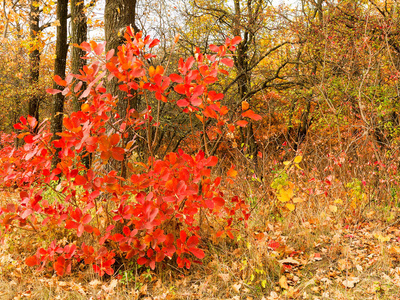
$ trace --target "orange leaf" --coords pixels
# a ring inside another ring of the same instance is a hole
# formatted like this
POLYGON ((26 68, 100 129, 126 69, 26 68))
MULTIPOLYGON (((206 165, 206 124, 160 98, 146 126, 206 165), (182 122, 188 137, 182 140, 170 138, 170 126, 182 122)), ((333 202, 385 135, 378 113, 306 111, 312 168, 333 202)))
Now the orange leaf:
POLYGON ((120 140, 120 135, 116 133, 114 134, 110 137, 110 144, 113 146, 117 145, 120 140))
POLYGON ((223 115, 227 114, 229 110, 226 106, 222 106, 220 110, 220 114, 223 115))
POLYGON ((154 77, 155 73, 155 68, 152 66, 150 66, 148 72, 149 72, 149 76, 152 77, 154 77))
POLYGON ((125 152, 123 148, 119 147, 114 147, 113 149, 112 147, 111 153, 112 157, 116 160, 119 161, 123 161, 124 159, 124 154, 125 152))
POLYGON ((196 113, 196 117, 203 123, 204 123, 204 120, 202 116, 197 114, 196 113))
POLYGON ((53 78, 56 83, 61 86, 65 86, 67 85, 66 81, 62 79, 59 75, 55 75, 53 78))
POLYGON ((164 71, 164 68, 163 67, 159 65, 159 66, 156 67, 155 74, 158 74, 163 75, 164 71))
POLYGON ((229 170, 228 169, 227 175, 228 177, 235 178, 237 176, 238 172, 234 169, 234 165, 233 164, 229 170))
POLYGON ((242 115, 243 117, 247 117, 256 121, 258 121, 262 119, 262 117, 260 115, 256 114, 251 110, 247 110, 246 112, 242 113, 242 115))
POLYGON ((31 256, 27 258, 26 259, 25 261, 26 265, 31 266, 33 266, 38 265, 38 261, 36 256, 31 256))
POLYGON ((241 127, 245 127, 248 123, 248 122, 244 120, 239 120, 241 121, 237 121, 236 124, 241 127))
POLYGON ((84 103, 83 105, 82 103, 81 110, 83 112, 88 112, 90 109, 90 105, 86 103, 84 103))
POLYGON ((248 109, 249 107, 249 103, 247 101, 243 101, 242 104, 242 110, 244 111, 248 109))

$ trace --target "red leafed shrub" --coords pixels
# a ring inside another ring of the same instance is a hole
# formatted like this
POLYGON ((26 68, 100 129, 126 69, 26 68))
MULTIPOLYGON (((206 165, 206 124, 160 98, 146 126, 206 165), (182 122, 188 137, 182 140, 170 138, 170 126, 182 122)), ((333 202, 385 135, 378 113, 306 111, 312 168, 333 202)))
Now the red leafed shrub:
POLYGON ((60 228, 73 231, 79 238, 84 234, 92 236, 93 244, 72 244, 64 245, 54 239, 47 248, 39 248, 34 256, 26 258, 26 265, 38 266, 39 271, 50 264, 60 276, 71 272, 74 260, 93 266, 94 271, 101 275, 112 274, 116 255, 122 255, 127 259, 135 259, 138 264, 146 265, 154 269, 156 264, 166 258, 175 259, 179 267, 190 268, 193 258, 200 260, 206 255, 199 246, 200 238, 199 212, 224 220, 223 229, 218 232, 218 236, 224 233, 233 238, 232 232, 233 220, 245 221, 249 217, 248 208, 242 200, 237 197, 227 199, 219 189, 221 178, 211 179, 211 168, 218 163, 217 157, 206 157, 203 151, 192 157, 181 150, 168 154, 162 159, 149 158, 148 163, 137 163, 136 170, 130 177, 124 178, 115 170, 107 171, 109 161, 125 162, 134 142, 126 140, 131 133, 158 123, 152 116, 151 107, 140 113, 130 108, 123 118, 115 114, 116 96, 107 93, 106 82, 114 78, 119 79, 119 88, 130 97, 134 93, 153 93, 158 101, 169 101, 167 90, 174 82, 174 90, 182 97, 175 103, 187 113, 195 113, 203 123, 209 118, 217 119, 220 130, 235 130, 226 117, 228 109, 220 104, 223 95, 211 90, 210 85, 218 80, 218 73, 227 73, 220 65, 232 66, 233 61, 225 56, 227 49, 233 50, 240 39, 227 40, 225 45, 209 47, 215 54, 205 56, 198 51, 195 57, 180 59, 178 67, 179 73, 165 76, 163 66, 147 67, 145 61, 151 57, 145 50, 156 45, 157 41, 132 32, 129 27, 126 34, 126 44, 120 47, 116 57, 113 51, 102 57, 104 44, 84 43, 80 47, 88 52, 91 63, 82 70, 80 75, 68 75, 65 80, 55 78, 58 84, 65 87, 63 91, 51 89, 50 93, 62 93, 68 97, 76 96, 86 100, 79 111, 63 118, 64 131, 57 133, 58 139, 53 141, 46 122, 39 125, 33 117, 22 118, 14 127, 22 132, 18 136, 26 141, 22 148, 1 149, 0 184, 4 186, 17 184, 21 189, 19 203, 11 203, 1 208, 0 223, 6 231, 16 225, 39 233, 44 228, 60 228), (83 162, 83 157, 91 154, 92 162, 89 169, 83 162), (55 168, 50 167, 54 155, 59 155, 60 161, 55 168), (50 200, 46 193, 50 188, 55 193, 50 200))

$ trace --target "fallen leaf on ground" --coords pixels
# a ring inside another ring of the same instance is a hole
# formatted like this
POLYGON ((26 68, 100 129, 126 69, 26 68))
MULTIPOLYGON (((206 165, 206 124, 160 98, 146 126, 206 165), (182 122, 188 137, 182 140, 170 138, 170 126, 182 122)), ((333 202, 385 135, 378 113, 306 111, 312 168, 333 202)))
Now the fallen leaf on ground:
POLYGON ((342 283, 345 287, 349 288, 353 288, 360 280, 358 277, 349 277, 348 279, 343 281, 342 283))

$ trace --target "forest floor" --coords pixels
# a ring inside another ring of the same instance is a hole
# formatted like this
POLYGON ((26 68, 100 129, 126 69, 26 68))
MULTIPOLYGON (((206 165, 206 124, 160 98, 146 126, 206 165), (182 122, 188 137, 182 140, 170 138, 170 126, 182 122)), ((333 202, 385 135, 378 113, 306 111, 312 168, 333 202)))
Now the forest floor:
MULTIPOLYGON (((344 218, 334 211, 322 212, 300 222, 295 213, 281 221, 266 216, 271 212, 261 208, 253 215, 248 227, 238 232, 234 241, 227 238, 222 240, 204 239, 202 246, 207 252, 202 264, 194 264, 191 270, 177 269, 172 262, 157 266, 155 271, 135 266, 116 273, 123 276, 118 281, 115 277, 99 278, 89 267, 62 278, 48 272, 39 273, 23 264, 24 257, 31 254, 38 240, 29 232, 15 228, 13 233, 2 236, 0 248, 0 299, 215 299, 388 299, 395 300, 400 299, 400 228, 399 209, 393 209, 389 220, 375 208, 367 209, 362 216, 344 218)), ((9 201, 11 194, 2 194, 3 200, 9 201)))

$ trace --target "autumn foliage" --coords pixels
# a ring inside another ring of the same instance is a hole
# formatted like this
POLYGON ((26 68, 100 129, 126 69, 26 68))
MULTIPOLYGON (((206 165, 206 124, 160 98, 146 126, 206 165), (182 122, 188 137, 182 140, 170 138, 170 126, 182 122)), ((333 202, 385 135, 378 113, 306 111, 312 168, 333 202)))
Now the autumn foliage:
MULTIPOLYGON (((234 226, 249 219, 249 208, 238 196, 228 197, 220 190, 221 178, 211 177, 211 168, 218 164, 218 158, 214 156, 207 157, 203 151, 191 156, 180 149, 161 158, 150 157, 145 163, 130 159, 134 152, 138 131, 145 132, 152 126, 159 126, 157 113, 148 105, 145 110, 139 111, 129 108, 123 118, 116 113, 117 96, 107 92, 106 83, 116 77, 120 88, 127 96, 155 97, 158 101, 171 102, 169 95, 173 90, 182 98, 175 102, 185 113, 194 114, 205 126, 208 119, 216 119, 219 133, 234 132, 235 125, 246 126, 245 118, 256 120, 261 118, 245 105, 240 117, 232 122, 228 117, 228 108, 220 103, 224 95, 213 90, 210 86, 217 81, 220 74, 229 74, 224 66, 232 67, 233 62, 227 55, 240 42, 240 38, 227 39, 225 44, 220 46, 210 45, 211 54, 204 55, 197 49, 195 56, 179 60, 178 74, 165 75, 166 71, 163 66, 148 66, 148 60, 155 55, 147 51, 160 42, 138 33, 134 34, 132 28, 128 27, 125 36, 126 42, 115 55, 113 49, 103 56, 104 44, 84 43, 79 46, 88 53, 86 57, 90 63, 78 74, 69 74, 64 81, 59 77, 53 78, 63 90, 48 89, 50 94, 61 93, 68 98, 77 97, 82 101, 81 110, 64 116, 64 130, 54 136, 50 133, 48 121, 44 121, 40 124, 31 116, 21 118, 14 128, 19 130, 18 138, 24 141, 23 147, 14 147, 14 136, 3 135, 0 163, 0 185, 4 187, 17 185, 20 189, 19 202, 9 203, 0 210, 0 221, 3 234, 17 226, 39 234, 52 230, 71 231, 81 242, 63 244, 57 239, 25 259, 28 266, 36 266, 40 270, 51 267, 59 275, 69 274, 78 262, 93 266, 94 271, 101 276, 114 273, 113 265, 118 255, 154 269, 156 264, 168 258, 175 260, 179 267, 190 268, 192 261, 197 262, 206 256, 202 244, 201 216, 216 218, 221 228, 215 228, 215 236, 226 235, 233 238, 234 226), (52 166, 52 160, 56 154, 61 160, 56 166, 52 166), (110 168, 110 160, 122 167, 118 169, 110 168), (121 176, 121 168, 128 168, 127 176, 121 176), (89 166, 83 162, 89 155, 91 162, 89 166)), ((150 153, 152 144, 151 136, 147 134, 146 140, 150 153)), ((238 173, 231 168, 228 173, 232 178, 238 173)))

